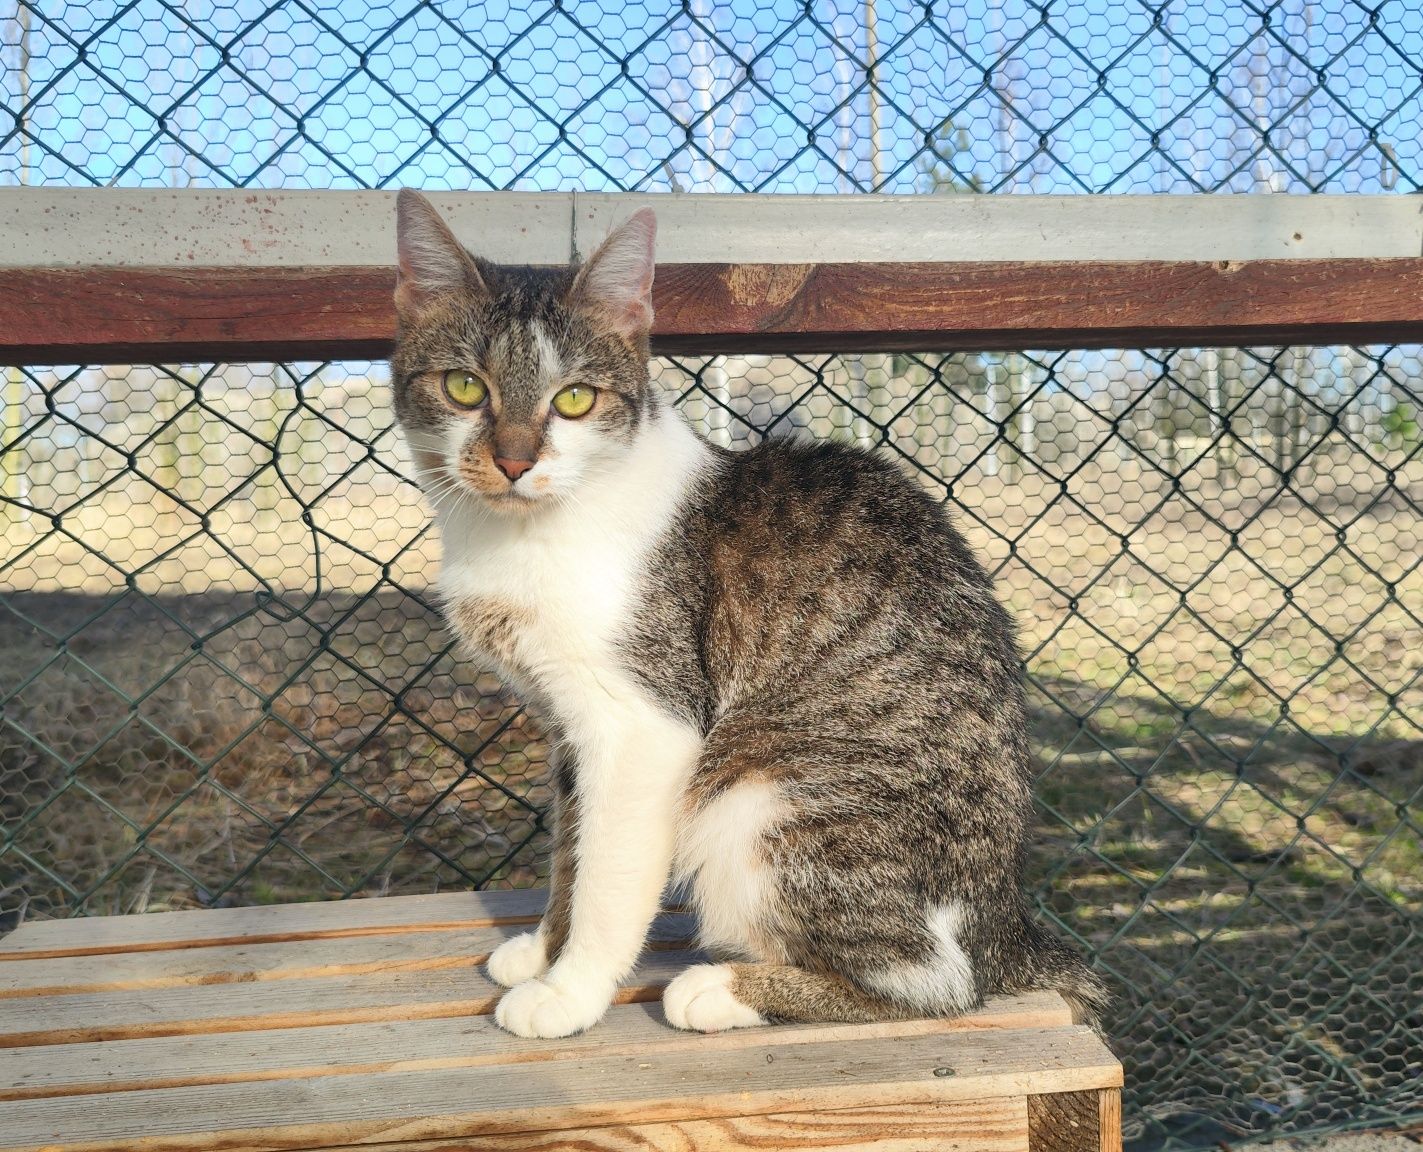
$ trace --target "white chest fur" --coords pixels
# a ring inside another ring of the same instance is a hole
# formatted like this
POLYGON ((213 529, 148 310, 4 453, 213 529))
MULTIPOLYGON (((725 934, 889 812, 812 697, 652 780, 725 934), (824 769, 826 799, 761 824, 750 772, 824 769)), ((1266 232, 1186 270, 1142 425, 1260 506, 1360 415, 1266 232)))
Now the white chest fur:
POLYGON ((560 510, 537 522, 485 523, 470 528, 457 522, 445 524, 445 553, 440 591, 451 608, 451 621, 467 640, 502 662, 516 656, 527 672, 544 675, 558 665, 605 660, 607 648, 629 617, 638 575, 645 560, 647 541, 609 535, 605 525, 567 515, 560 510))
POLYGON ((618 644, 636 613, 642 573, 709 458, 707 449, 673 413, 647 426, 622 461, 588 484, 576 501, 533 510, 532 516, 506 517, 470 510, 467 503, 440 515, 445 555, 439 584, 451 623, 468 645, 484 653, 520 693, 550 709, 573 743, 596 736, 583 721, 615 705, 646 705, 645 693, 621 665, 618 644))

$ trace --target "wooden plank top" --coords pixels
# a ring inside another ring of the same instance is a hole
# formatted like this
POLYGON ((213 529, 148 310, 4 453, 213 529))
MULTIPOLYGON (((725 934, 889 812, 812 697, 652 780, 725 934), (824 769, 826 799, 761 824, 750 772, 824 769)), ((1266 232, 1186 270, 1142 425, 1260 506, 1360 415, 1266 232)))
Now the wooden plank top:
POLYGON ((256 1150, 350 1147, 378 1143, 404 1147, 520 1148, 519 1134, 545 1133, 550 1149, 574 1138, 589 1147, 627 1147, 664 1139, 688 1147, 748 1147, 770 1138, 779 1147, 862 1147, 865 1131, 898 1132, 899 1117, 921 1141, 972 1128, 975 1150, 1021 1152, 1028 1148, 1028 1094, 1111 1090, 1122 1082, 1120 1067, 1093 1031, 1072 1024, 1065 1003, 1052 993, 998 999, 968 1017, 875 1024, 786 1026, 701 1036, 669 1029, 656 1000, 664 983, 697 955, 686 951, 688 919, 666 914, 641 967, 605 1020, 585 1034, 559 1041, 526 1041, 498 1031, 490 1015, 498 994, 479 967, 492 946, 529 924, 542 895, 492 892, 31 924, 0 944, 0 1149, 90 1150, 127 1148, 256 1150))
POLYGON ((543 889, 502 892, 447 893, 384 899, 370 899, 169 912, 138 916, 108 916, 29 922, 0 940, 0 964, 8 960, 301 940, 536 924, 547 900, 543 889))
MULTIPOLYGON (((667 264, 836 264, 870 262, 944 262, 1215 261, 1369 259, 1423 256, 1423 202, 1410 195, 992 195, 988 196, 474 192, 429 191, 428 196, 463 243, 488 260, 519 264, 554 264, 589 255, 615 226, 646 206, 658 214, 658 259, 667 264)), ((367 268, 394 264, 395 191, 240 189, 66 188, 0 188, 0 269, 41 268, 367 268)))

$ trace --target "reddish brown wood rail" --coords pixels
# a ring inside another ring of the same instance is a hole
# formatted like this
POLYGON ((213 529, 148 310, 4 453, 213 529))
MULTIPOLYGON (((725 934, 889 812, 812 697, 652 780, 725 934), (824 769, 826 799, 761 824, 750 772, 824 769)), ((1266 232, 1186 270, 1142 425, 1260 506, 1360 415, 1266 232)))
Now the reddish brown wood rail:
MULTIPOLYGON (((1423 257, 1189 262, 1154 261, 751 264, 665 264, 657 269, 655 347, 660 352, 685 354, 1105 347, 1423 341, 1423 257)), ((0 298, 0 364, 149 361, 384 358, 394 329, 390 267, 164 268, 81 268, 8 269, 0 298)))

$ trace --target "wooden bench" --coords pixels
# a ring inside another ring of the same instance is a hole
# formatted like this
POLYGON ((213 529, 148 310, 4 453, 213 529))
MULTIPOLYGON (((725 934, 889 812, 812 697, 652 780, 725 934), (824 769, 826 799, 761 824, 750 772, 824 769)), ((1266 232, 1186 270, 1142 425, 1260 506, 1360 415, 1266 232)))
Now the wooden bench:
POLYGON ((398 1149, 849 1148, 1067 1152, 1120 1152, 1120 1066, 1093 1031, 1074 1024, 1055 993, 996 999, 968 1018, 874 1025, 786 1026, 706 1036, 675 1032, 664 1023, 657 1001, 662 984, 689 962, 687 918, 670 912, 660 920, 637 976, 602 1023, 585 1035, 561 1041, 525 1041, 498 1031, 490 1015, 499 994, 480 967, 494 945, 538 920, 541 892, 425 896, 32 923, 0 942, 0 1146, 9 1149, 329 1149, 373 1145, 398 1149))

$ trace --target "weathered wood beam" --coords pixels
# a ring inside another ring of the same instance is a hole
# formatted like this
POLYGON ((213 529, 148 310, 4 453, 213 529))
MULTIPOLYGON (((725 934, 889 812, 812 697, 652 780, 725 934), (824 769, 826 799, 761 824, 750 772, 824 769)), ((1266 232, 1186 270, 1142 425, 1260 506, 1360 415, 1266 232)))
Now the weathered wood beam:
MULTIPOLYGON (((634 208, 652 203, 660 218, 655 348, 676 353, 935 350, 1404 341, 1423 340, 1423 218, 1417 198, 1393 196, 1079 197, 816 197, 457 193, 432 196, 467 245, 500 261, 548 264, 586 253, 634 208)), ((382 358, 392 337, 393 194, 370 192, 260 192, 215 190, 5 189, 0 191, 0 363, 382 358)))
MULTIPOLYGON (((658 267, 654 347, 661 352, 685 354, 1167 346, 1423 341, 1423 258, 1227 262, 672 264, 658 267)), ((391 299, 394 271, 388 267, 306 268, 92 268, 11 269, 0 292, 0 364, 225 360, 381 359, 387 355, 395 323, 391 299)))

